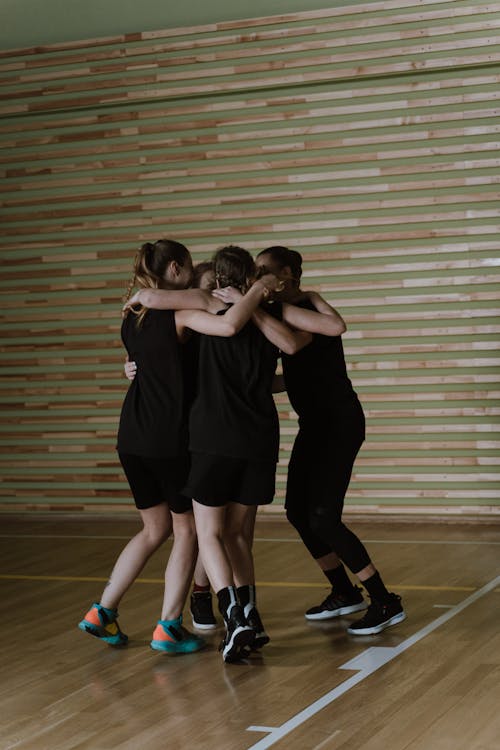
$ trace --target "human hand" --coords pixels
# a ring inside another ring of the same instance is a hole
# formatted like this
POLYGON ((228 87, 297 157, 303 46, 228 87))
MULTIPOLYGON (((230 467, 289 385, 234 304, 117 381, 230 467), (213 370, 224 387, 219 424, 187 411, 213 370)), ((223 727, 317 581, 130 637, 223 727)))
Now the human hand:
POLYGON ((226 304, 234 304, 238 302, 243 296, 240 290, 233 287, 225 287, 223 288, 217 288, 212 291, 212 295, 218 299, 226 304))
POLYGON ((136 305, 141 304, 140 299, 140 295, 142 290, 138 290, 135 294, 126 301, 122 309, 122 313, 126 313, 129 309, 136 305))
POLYGON ((267 290, 271 292, 279 292, 283 291, 285 285, 284 281, 280 280, 277 276, 271 273, 266 273, 260 277, 256 283, 260 283, 264 285, 267 290))
POLYGON ((135 378, 137 371, 137 366, 135 361, 129 361, 127 356, 127 360, 124 364, 124 372, 127 379, 132 382, 135 378))

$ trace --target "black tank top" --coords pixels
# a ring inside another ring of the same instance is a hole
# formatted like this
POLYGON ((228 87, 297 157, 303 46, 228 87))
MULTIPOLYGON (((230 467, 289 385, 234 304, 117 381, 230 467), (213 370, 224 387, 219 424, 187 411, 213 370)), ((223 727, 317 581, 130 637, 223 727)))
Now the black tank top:
MULTIPOLYGON (((277 461, 279 445, 279 422, 272 394, 272 384, 277 362, 278 349, 270 343, 255 325, 250 321, 234 337, 200 336, 198 392, 189 418, 190 451, 254 460, 277 461)), ((281 305, 269 305, 269 312, 276 317, 281 317, 281 305)))
MULTIPOLYGON (((359 407, 358 399, 347 373, 341 336, 334 337, 314 334, 312 342, 294 355, 282 355, 283 375, 290 403, 299 416, 299 422, 320 423, 329 417, 351 410, 353 406, 359 407)), ((296 305, 305 309, 316 310, 308 299, 296 305)))
POLYGON ((122 408, 118 433, 117 446, 119 452, 151 457, 175 457, 187 451, 187 432, 181 351, 176 332, 174 311, 164 310, 149 310, 138 327, 136 315, 130 314, 123 321, 121 331, 122 339, 130 359, 138 363, 137 373, 127 392, 122 408))

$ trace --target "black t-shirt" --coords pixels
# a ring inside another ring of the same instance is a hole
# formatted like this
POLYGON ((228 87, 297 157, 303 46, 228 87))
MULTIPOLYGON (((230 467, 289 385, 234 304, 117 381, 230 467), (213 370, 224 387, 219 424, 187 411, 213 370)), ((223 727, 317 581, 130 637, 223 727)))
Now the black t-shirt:
MULTIPOLYGON (((197 395, 191 411, 189 425, 190 451, 254 460, 277 461, 279 445, 279 422, 272 394, 272 384, 277 362, 278 349, 270 342, 250 320, 234 337, 200 336, 198 387, 197 395)), ((267 310, 276 317, 281 317, 281 305, 275 304, 267 306, 267 310)))
MULTIPOLYGON (((314 333, 312 342, 294 355, 282 354, 283 374, 286 388, 291 405, 299 416, 299 422, 320 423, 330 416, 350 410, 353 405, 360 405, 347 373, 341 336, 332 337, 314 333)), ((296 305, 306 309, 315 310, 314 305, 307 299, 296 305)))
POLYGON ((122 408, 117 443, 118 452, 151 457, 172 457, 180 455, 187 450, 187 434, 181 350, 177 337, 174 312, 167 310, 149 310, 138 327, 136 316, 130 313, 123 321, 121 331, 122 339, 130 359, 137 363, 137 373, 127 392, 122 408))

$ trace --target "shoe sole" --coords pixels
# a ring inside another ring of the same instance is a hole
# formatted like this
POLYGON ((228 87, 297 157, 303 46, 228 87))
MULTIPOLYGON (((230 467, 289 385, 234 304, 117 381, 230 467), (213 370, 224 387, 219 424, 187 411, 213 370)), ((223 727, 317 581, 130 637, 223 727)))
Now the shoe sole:
POLYGON ((311 614, 306 613, 305 618, 309 620, 326 620, 341 616, 355 613, 367 609, 368 605, 364 602, 360 602, 359 604, 351 605, 333 610, 323 610, 322 612, 311 614))
POLYGON ((115 635, 103 635, 95 625, 82 620, 78 625, 79 629, 113 646, 126 646, 129 637, 122 633, 115 635))
POLYGON ((240 626, 233 632, 230 642, 223 647, 223 660, 226 662, 237 660, 241 657, 240 650, 252 646, 255 638, 255 632, 249 627, 240 626))
POLYGON ((256 633, 254 640, 251 646, 251 650, 257 650, 269 643, 270 637, 265 633, 256 633))
POLYGON ((354 635, 368 635, 377 634, 381 632, 385 629, 391 626, 398 624, 406 619, 406 614, 403 612, 401 612, 388 619, 388 620, 375 626, 370 627, 366 628, 356 628, 358 629, 348 628, 347 631, 348 633, 354 635))
POLYGON ((151 649, 165 653, 174 654, 187 654, 196 652, 204 648, 206 644, 202 642, 188 646, 174 643, 165 643, 167 642, 153 640, 150 644, 151 649))
POLYGON ((200 623, 196 622, 194 618, 192 618, 192 622, 193 626, 194 627, 200 630, 213 630, 217 629, 218 626, 216 622, 212 623, 200 623))

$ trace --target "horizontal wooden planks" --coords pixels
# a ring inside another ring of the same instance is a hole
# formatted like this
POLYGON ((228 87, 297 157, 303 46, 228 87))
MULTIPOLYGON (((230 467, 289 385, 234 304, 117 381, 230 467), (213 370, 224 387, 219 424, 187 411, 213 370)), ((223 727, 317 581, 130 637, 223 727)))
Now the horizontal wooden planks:
MULTIPOLYGON (((357 461, 349 495, 351 506, 490 508, 499 505, 499 320, 499 61, 500 5, 471 1, 405 3, 394 1, 189 28, 0 53, 0 190, 2 274, 0 408, 4 428, 0 443, 0 496, 6 504, 65 507, 128 502, 129 492, 114 456, 114 437, 124 388, 119 312, 137 244, 165 233, 185 241, 198 261, 230 239, 255 252, 270 244, 288 244, 304 254, 304 286, 321 291, 348 319, 345 347, 350 373, 367 413, 368 437, 357 461)), ((276 397, 283 436, 277 478, 277 502, 283 499, 287 465, 297 420, 284 395, 276 397)))

